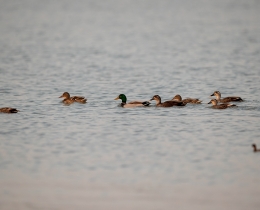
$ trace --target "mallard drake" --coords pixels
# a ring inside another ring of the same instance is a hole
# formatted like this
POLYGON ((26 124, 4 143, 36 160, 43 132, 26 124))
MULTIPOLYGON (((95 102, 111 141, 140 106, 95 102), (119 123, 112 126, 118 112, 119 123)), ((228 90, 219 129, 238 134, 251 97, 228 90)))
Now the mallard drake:
POLYGON ((185 103, 199 104, 203 101, 198 100, 200 99, 192 98, 187 98, 183 100, 182 101, 182 97, 180 95, 176 95, 176 97, 175 95, 173 99, 172 97, 172 101, 179 101, 180 102, 181 101, 185 103))
POLYGON ((70 94, 68 92, 64 92, 59 98, 64 98, 64 100, 62 102, 65 104, 70 104, 74 102, 83 103, 83 104, 86 103, 87 99, 85 97, 81 96, 74 96, 70 97, 70 94))
POLYGON ((212 108, 217 109, 226 109, 226 108, 235 106, 237 105, 231 104, 218 104, 218 101, 216 99, 212 99, 208 104, 213 104, 212 108))
POLYGON ((127 98, 124 94, 120 94, 119 96, 114 99, 115 100, 121 99, 122 101, 122 103, 120 105, 125 108, 140 107, 145 106, 149 106, 150 104, 150 102, 148 101, 141 102, 139 101, 132 101, 128 103, 125 102, 127 102, 127 98))
POLYGON ((222 99, 221 98, 221 93, 219 91, 215 91, 211 96, 216 96, 216 98, 218 101, 219 102, 225 103, 229 102, 234 101, 240 102, 244 100, 240 97, 236 96, 232 96, 226 97, 222 99))
POLYGON ((162 103, 161 101, 161 97, 158 95, 154 95, 151 100, 155 100, 156 102, 156 106, 159 107, 165 107, 180 106, 184 106, 187 104, 181 101, 176 101, 170 100, 172 101, 166 101, 162 103))
POLYGON ((252 144, 253 150, 255 152, 260 152, 260 149, 257 149, 257 148, 256 144, 252 144))
POLYGON ((2 107, 4 108, 0 108, 0 112, 7 113, 16 113, 20 111, 15 108, 7 107, 2 107))

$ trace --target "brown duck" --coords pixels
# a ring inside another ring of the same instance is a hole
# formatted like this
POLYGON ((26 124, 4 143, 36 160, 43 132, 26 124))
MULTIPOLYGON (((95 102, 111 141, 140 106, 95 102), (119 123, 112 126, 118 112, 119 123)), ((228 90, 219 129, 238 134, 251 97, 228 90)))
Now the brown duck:
POLYGON ((221 98, 221 93, 219 91, 215 91, 211 96, 216 96, 217 101, 220 102, 225 103, 233 101, 240 102, 244 100, 240 97, 236 96, 232 96, 226 97, 222 99, 221 98))
POLYGON ((73 103, 75 102, 82 103, 82 104, 86 103, 87 99, 85 97, 81 96, 72 96, 72 98, 68 92, 64 92, 59 98, 64 98, 63 102, 62 100, 63 103, 68 105, 73 103))
POLYGON ((16 113, 20 111, 15 108, 7 107, 2 107, 4 108, 0 108, 0 112, 7 113, 16 113))
POLYGON ((224 104, 218 104, 218 101, 216 99, 212 99, 208 104, 213 104, 212 108, 217 109, 226 109, 226 108, 235 106, 237 105, 231 104, 226 104, 228 103, 224 104))
POLYGON ((255 152, 260 152, 260 149, 257 149, 257 148, 256 144, 252 144, 253 150, 255 152))
POLYGON ((181 101, 185 103, 200 104, 201 104, 202 101, 198 100, 200 99, 192 98, 187 98, 183 100, 182 101, 182 97, 180 95, 176 95, 176 97, 175 95, 173 99, 172 97, 172 101, 177 101, 181 102, 181 101))
POLYGON ((150 101, 153 100, 157 101, 156 102, 156 106, 159 107, 165 107, 180 106, 184 106, 187 104, 181 101, 171 101, 173 100, 169 101, 166 101, 162 103, 161 101, 161 97, 158 95, 154 95, 150 101))

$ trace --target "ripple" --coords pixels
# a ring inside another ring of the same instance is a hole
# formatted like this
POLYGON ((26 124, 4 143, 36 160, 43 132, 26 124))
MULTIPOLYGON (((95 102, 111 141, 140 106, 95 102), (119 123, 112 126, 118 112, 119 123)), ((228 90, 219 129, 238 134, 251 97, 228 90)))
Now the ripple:
POLYGON ((58 7, 58 3, 45 4, 45 11, 26 2, 14 9, 15 13, 7 5, 14 3, 6 1, 0 9, 3 17, 0 21, 1 29, 0 43, 1 83, 0 93, 2 106, 13 106, 22 111, 15 115, 0 114, 0 170, 17 168, 31 175, 52 174, 54 169, 63 173, 76 170, 79 174, 90 173, 93 180, 133 183, 149 180, 155 183, 184 183, 214 185, 230 183, 230 179, 236 185, 247 182, 249 173, 255 180, 260 172, 256 162, 258 156, 252 156, 251 142, 259 143, 259 100, 260 96, 259 75, 259 45, 257 45, 259 26, 253 17, 259 17, 257 9, 248 11, 241 6, 237 23, 233 24, 229 20, 235 17, 233 12, 223 13, 226 3, 220 2, 217 7, 210 3, 206 14, 200 3, 194 9, 183 3, 172 2, 166 7, 152 3, 147 11, 142 3, 138 10, 130 3, 115 4, 116 7, 106 4, 110 10, 85 2, 80 4, 89 5, 84 10, 64 1, 64 7, 58 7), (198 97, 204 102, 199 105, 188 105, 184 107, 159 108, 153 103, 150 107, 130 109, 121 108, 113 99, 120 93, 125 93, 130 100, 149 99, 155 94, 159 94, 164 101, 170 99, 178 93, 185 97, 198 97), (236 108, 221 110, 213 110, 207 103, 210 99, 209 95, 216 89, 223 91, 223 96, 239 94, 245 101, 237 104, 236 108), (58 97, 65 91, 88 97, 87 104, 75 104, 64 106, 58 97), (242 35, 245 27, 249 27, 246 40, 242 35), (223 15, 219 20, 215 18, 219 12, 223 15), (101 14, 100 18, 95 14, 101 14))

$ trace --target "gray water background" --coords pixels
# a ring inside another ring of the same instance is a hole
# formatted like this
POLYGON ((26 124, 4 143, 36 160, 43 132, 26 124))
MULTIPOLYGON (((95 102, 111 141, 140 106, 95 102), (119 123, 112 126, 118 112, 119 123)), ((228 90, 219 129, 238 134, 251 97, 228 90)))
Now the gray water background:
POLYGON ((67 174, 74 174, 77 179, 89 182, 104 182, 128 185, 147 182, 151 185, 163 185, 172 186, 184 184, 210 186, 260 187, 260 178, 259 155, 252 152, 251 143, 260 144, 260 99, 260 2, 252 0, 180 1, 120 0, 96 1, 47 1, 15 0, 1 1, 0 14, 0 107, 9 106, 20 110, 19 114, 0 114, 0 178, 18 180, 21 173, 33 180, 43 176, 48 176, 58 180, 62 178, 70 182, 74 180, 67 174), (147 100, 157 93, 166 101, 176 94, 203 99, 202 105, 189 105, 185 107, 157 108, 153 106, 145 108, 124 109, 118 106, 119 102, 112 100, 121 93, 126 94, 128 100, 147 100), (213 110, 207 103, 214 90, 219 90, 223 97, 231 95, 241 96, 246 102, 237 103, 237 107, 224 110, 213 110), (75 104, 64 106, 58 97, 65 91, 88 98, 87 104, 75 104))

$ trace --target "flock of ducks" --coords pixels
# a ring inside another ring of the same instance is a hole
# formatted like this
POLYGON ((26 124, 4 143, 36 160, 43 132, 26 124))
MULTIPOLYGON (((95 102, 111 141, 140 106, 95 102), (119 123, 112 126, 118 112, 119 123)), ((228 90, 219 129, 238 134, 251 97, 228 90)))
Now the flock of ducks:
MULTIPOLYGON (((196 98, 188 98, 184 99, 179 95, 174 96, 170 101, 166 101, 162 102, 160 96, 158 95, 154 95, 150 100, 150 101, 133 101, 127 103, 127 98, 124 94, 120 94, 119 96, 114 99, 115 100, 119 100, 120 98, 121 102, 120 106, 126 108, 138 107, 142 107, 149 106, 151 101, 155 99, 156 103, 156 107, 167 107, 180 106, 184 106, 188 103, 195 104, 201 104, 201 102, 203 102, 196 98)), ((213 99, 207 104, 212 104, 212 108, 217 109, 227 109, 225 108, 236 106, 236 105, 227 103, 232 101, 237 102, 241 102, 244 100, 240 97, 234 96, 224 97, 226 98, 221 98, 221 94, 219 91, 215 91, 211 96, 215 96, 216 98, 217 99, 213 99), (217 104, 220 102, 222 104, 217 104)), ((69 92, 65 92, 58 98, 64 98, 62 101, 65 105, 69 105, 75 102, 79 103, 84 104, 88 101, 87 100, 86 98, 82 96, 70 96, 69 92)), ((0 108, 0 112, 7 113, 16 113, 20 111, 15 108, 7 107, 2 107, 4 108, 0 108)), ((256 144, 252 144, 253 150, 255 152, 260 152, 260 148, 258 150, 256 144)))
MULTIPOLYGON (((184 106, 188 103, 197 104, 201 104, 201 102, 203 102, 196 98, 188 98, 184 99, 179 95, 174 96, 171 100, 162 102, 161 98, 159 95, 155 95, 148 101, 132 101, 127 103, 127 98, 124 94, 120 94, 119 96, 114 99, 114 100, 118 100, 120 99, 122 101, 120 105, 121 107, 128 108, 144 106, 148 106, 151 104, 150 101, 155 100, 156 104, 156 107, 165 107, 180 106, 184 106)), ((217 109, 227 109, 225 108, 236 106, 236 105, 227 103, 232 101, 239 102, 244 100, 240 97, 234 96, 227 97, 225 98, 221 98, 221 94, 219 91, 215 91, 211 96, 215 96, 216 98, 217 99, 213 99, 207 104, 212 104, 212 108, 217 109), (217 103, 221 102, 221 104, 217 103)), ((65 98, 61 101, 66 105, 69 105, 75 102, 84 104, 88 101, 85 97, 81 96, 70 96, 69 92, 65 92, 58 98, 65 98)), ((0 112, 7 113, 16 113, 20 111, 15 108, 7 107, 2 107, 4 108, 0 108, 0 112)))
MULTIPOLYGON (((180 106, 184 106, 188 103, 197 104, 201 104, 202 101, 196 98, 188 98, 184 99, 179 95, 174 96, 171 100, 162 102, 161 98, 159 95, 155 95, 148 101, 134 101, 127 103, 127 99, 125 95, 124 94, 120 94, 115 100, 121 99, 122 100, 121 107, 127 108, 143 106, 148 106, 150 105, 150 101, 155 100, 156 102, 156 106, 159 107, 165 107, 180 106)), ((226 109, 226 108, 235 106, 237 105, 227 103, 232 101, 239 102, 243 101, 242 97, 232 96, 224 98, 221 98, 221 94, 219 91, 215 91, 211 96, 215 96, 216 98, 217 99, 213 99, 207 104, 212 104, 212 108, 217 109, 226 109), (221 102, 221 104, 217 103, 221 102)))

